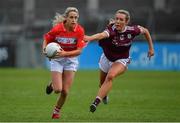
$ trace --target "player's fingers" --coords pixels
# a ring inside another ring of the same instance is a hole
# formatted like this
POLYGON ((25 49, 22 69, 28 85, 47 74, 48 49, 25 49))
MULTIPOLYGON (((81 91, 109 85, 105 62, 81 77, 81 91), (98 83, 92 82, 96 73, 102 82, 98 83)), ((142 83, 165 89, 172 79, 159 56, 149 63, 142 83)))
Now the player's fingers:
POLYGON ((147 57, 150 59, 148 60, 151 60, 151 56, 147 57))
POLYGON ((59 52, 64 51, 61 47, 59 50, 59 52))
POLYGON ((53 58, 54 59, 55 58, 59 58, 60 56, 60 52, 57 52, 53 58))
POLYGON ((151 54, 148 52, 147 56, 150 61, 151 59, 151 54))
POLYGON ((47 53, 45 52, 43 52, 43 56, 44 54, 47 58, 47 53))

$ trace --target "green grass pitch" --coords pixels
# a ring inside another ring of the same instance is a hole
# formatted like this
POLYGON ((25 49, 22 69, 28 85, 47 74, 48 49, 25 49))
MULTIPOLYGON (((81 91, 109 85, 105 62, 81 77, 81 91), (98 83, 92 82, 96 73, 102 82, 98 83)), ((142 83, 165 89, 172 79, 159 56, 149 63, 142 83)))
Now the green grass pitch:
POLYGON ((180 122, 180 72, 166 71, 127 71, 124 75, 120 76, 113 81, 113 86, 112 90, 109 95, 110 99, 108 105, 100 104, 97 110, 93 114, 89 112, 89 106, 95 97, 98 89, 99 74, 98 70, 81 70, 77 72, 75 79, 68 98, 62 110, 62 115, 61 119, 56 120, 52 120, 51 117, 52 109, 55 103, 57 98, 57 94, 45 95, 45 89, 46 85, 50 79, 50 75, 48 70, 36 69, 6 69, 0 68, 0 122, 8 122, 12 121, 17 122, 26 122, 30 121, 35 122, 74 121, 81 122, 92 122, 90 121, 99 122, 97 121, 108 122, 114 121, 121 122, 145 122, 149 121, 160 122, 158 121, 167 122, 180 122))

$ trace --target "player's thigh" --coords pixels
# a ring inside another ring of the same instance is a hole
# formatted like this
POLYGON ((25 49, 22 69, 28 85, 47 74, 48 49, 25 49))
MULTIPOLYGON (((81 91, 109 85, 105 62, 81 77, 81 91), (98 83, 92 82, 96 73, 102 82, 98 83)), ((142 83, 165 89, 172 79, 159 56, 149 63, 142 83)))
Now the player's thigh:
POLYGON ((69 70, 64 70, 63 75, 63 90, 68 92, 70 87, 71 87, 72 84, 74 79, 75 73, 75 71, 69 70))
POLYGON ((123 65, 123 64, 118 62, 114 62, 108 72, 108 75, 115 77, 122 74, 126 71, 127 67, 123 65))
POLYGON ((62 90, 62 73, 55 71, 51 71, 52 81, 53 86, 54 90, 62 90))

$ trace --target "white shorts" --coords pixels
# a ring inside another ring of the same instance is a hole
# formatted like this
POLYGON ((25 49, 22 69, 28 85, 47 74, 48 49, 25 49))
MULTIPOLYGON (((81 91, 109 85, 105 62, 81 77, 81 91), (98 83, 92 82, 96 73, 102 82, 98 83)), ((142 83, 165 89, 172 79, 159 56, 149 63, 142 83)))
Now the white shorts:
POLYGON ((116 62, 120 63, 126 67, 127 67, 130 62, 130 58, 124 59, 119 59, 113 62, 109 61, 104 54, 104 52, 101 56, 99 63, 99 67, 103 72, 108 73, 109 70, 114 62, 116 62))
POLYGON ((77 71, 78 67, 79 62, 78 64, 78 58, 76 57, 73 58, 67 58, 53 59, 50 61, 50 70, 52 71, 56 71, 62 73, 63 71, 64 70, 77 71))

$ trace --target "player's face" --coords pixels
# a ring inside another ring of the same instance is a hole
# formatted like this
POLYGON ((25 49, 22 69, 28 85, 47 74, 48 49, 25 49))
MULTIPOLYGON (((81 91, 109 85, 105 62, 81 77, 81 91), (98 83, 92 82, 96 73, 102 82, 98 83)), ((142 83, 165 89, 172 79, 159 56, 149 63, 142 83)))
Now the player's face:
POLYGON ((79 17, 78 13, 77 13, 73 11, 72 11, 70 12, 69 12, 68 16, 66 18, 66 22, 68 26, 73 27, 77 24, 78 18, 79 17))
POLYGON ((127 24, 126 17, 126 15, 121 13, 117 13, 115 16, 115 25, 117 30, 122 31, 127 24))

